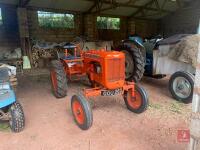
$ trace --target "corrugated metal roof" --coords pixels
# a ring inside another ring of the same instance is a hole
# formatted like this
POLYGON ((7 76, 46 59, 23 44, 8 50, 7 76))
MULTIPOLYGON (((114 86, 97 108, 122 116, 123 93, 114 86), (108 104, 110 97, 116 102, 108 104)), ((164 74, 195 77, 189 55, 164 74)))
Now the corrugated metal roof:
POLYGON ((133 12, 137 10, 138 9, 132 8, 128 8, 128 9, 125 7, 118 7, 116 8, 104 11, 101 13, 104 14, 116 15, 123 16, 130 16, 133 12))
MULTIPOLYGON (((93 5, 95 4, 95 0, 29 0, 26 6, 28 7, 45 8, 56 9, 60 9, 68 11, 75 11, 79 12, 97 13, 113 15, 120 16, 128 16, 140 18, 154 19, 158 19, 170 13, 171 12, 175 11, 179 8, 177 2, 173 0, 114 0, 114 3, 111 3, 111 0, 97 0, 100 1, 99 5, 93 5), (98 9, 96 8, 100 8, 100 10, 98 9), (92 11, 88 12, 88 10, 92 11), (155 2, 157 1, 158 3, 155 2)), ((0 0, 0 3, 11 4, 18 5, 19 1, 20 0, 0 0)), ((26 1, 28 0, 23 0, 26 1)))

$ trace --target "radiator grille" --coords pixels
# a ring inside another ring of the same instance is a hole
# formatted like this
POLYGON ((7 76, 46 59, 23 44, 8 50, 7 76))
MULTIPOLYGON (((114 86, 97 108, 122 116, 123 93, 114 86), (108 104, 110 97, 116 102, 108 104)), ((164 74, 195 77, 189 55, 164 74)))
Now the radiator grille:
POLYGON ((123 80, 125 77, 125 65, 123 59, 117 58, 113 58, 115 59, 108 59, 107 62, 107 71, 106 69, 107 76, 107 80, 110 82, 118 81, 119 80, 123 80))

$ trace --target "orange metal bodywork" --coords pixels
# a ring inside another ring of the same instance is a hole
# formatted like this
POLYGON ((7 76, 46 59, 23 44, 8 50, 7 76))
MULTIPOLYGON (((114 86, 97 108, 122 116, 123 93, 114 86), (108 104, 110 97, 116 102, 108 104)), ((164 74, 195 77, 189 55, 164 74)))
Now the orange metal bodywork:
POLYGON ((62 60, 63 64, 64 64, 64 68, 68 79, 70 80, 73 78, 71 77, 75 75, 77 76, 81 76, 85 75, 83 60, 82 58, 75 58, 77 59, 69 60, 62 60))
POLYGON ((124 67, 125 61, 125 57, 123 53, 115 51, 110 51, 110 52, 103 50, 98 50, 100 51, 95 50, 91 50, 89 51, 88 51, 83 54, 84 62, 84 68, 86 73, 89 74, 91 80, 98 84, 98 85, 108 89, 114 89, 122 87, 124 85, 125 77, 125 73, 124 75, 125 69, 124 71, 125 65, 124 67), (95 71, 95 65, 99 67, 100 69, 98 73, 96 69, 95 71))
MULTIPOLYGON (((90 89, 83 89, 84 96, 86 97, 90 97, 101 96, 101 91, 106 90, 108 89, 102 88, 92 88, 90 89)), ((122 91, 121 95, 122 93, 123 95, 124 91, 132 90, 131 93, 133 94, 130 96, 135 97, 135 90, 134 92, 135 87, 133 82, 125 82, 124 85, 121 86, 122 90, 122 91)))
MULTIPOLYGON (((98 96, 101 95, 101 91, 104 90, 111 90, 121 88, 123 92, 128 90, 130 89, 134 89, 134 83, 130 82, 125 82, 125 58, 124 53, 116 51, 107 51, 103 49, 101 50, 95 50, 81 51, 79 55, 78 57, 76 53, 76 48, 75 51, 74 56, 68 56, 68 52, 67 50, 65 51, 66 59, 61 59, 62 62, 64 66, 66 74, 68 79, 71 80, 73 76, 79 77, 88 75, 90 79, 90 81, 95 83, 95 88, 87 89, 83 90, 86 97, 94 96, 98 96)), ((133 94, 132 96, 134 96, 134 91, 133 94)))

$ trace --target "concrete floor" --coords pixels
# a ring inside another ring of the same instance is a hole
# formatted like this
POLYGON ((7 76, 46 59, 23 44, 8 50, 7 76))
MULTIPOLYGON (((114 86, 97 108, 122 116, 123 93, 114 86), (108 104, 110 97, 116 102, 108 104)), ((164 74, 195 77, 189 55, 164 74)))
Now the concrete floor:
POLYGON ((35 77, 27 77, 25 76, 20 78, 19 83, 20 83, 17 94, 19 100, 23 106, 26 118, 26 126, 23 132, 15 134, 8 131, 0 132, 0 150, 9 150, 13 149, 18 150, 103 150, 182 150, 186 149, 188 143, 177 143, 177 129, 188 129, 189 117, 191 109, 191 104, 187 105, 179 103, 172 99, 167 87, 168 80, 166 79, 159 80, 144 78, 141 83, 148 93, 150 104, 147 111, 141 114, 135 114, 127 110, 121 97, 97 98, 94 100, 93 117, 93 126, 87 131, 80 130, 74 122, 72 116, 70 106, 70 99, 72 95, 85 86, 77 82, 69 84, 69 88, 68 97, 61 99, 56 99, 51 93, 51 85, 47 76, 35 77))

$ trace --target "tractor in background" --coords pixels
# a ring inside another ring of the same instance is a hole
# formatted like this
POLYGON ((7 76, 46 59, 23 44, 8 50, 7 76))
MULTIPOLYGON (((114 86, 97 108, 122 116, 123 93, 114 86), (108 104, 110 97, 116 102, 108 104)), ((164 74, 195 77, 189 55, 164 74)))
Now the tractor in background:
POLYGON ((145 69, 146 56, 146 52, 144 47, 142 43, 142 39, 140 37, 134 36, 130 36, 127 40, 123 40, 120 44, 116 49, 118 51, 120 51, 124 53, 125 55, 125 78, 128 82, 129 81, 139 82, 143 76, 145 69))
MULTIPOLYGON (((194 70, 192 69, 187 69, 189 68, 193 68, 189 65, 185 65, 180 63, 178 64, 173 61, 166 59, 165 62, 167 61, 169 63, 168 68, 170 64, 171 65, 177 66, 177 68, 170 72, 164 72, 156 73, 154 72, 155 68, 154 63, 158 63, 158 57, 159 56, 155 55, 154 50, 158 50, 158 48, 161 44, 162 43, 166 44, 165 43, 162 36, 158 35, 158 36, 148 39, 145 39, 145 42, 141 37, 137 36, 131 36, 126 40, 122 41, 122 42, 118 49, 123 52, 125 53, 126 59, 126 79, 131 81, 132 80, 136 82, 138 82, 142 77, 144 75, 152 78, 159 79, 166 77, 166 75, 171 75, 169 82, 169 90, 173 98, 180 101, 184 103, 190 103, 192 99, 193 94, 194 78, 194 71, 187 71, 190 70, 194 70)), ((173 42, 177 42, 186 35, 183 35, 177 36, 177 38, 175 34, 175 36, 169 37, 167 43, 173 42)), ((160 62, 160 63, 164 64, 164 60, 160 62)), ((166 63, 163 67, 167 67, 166 63)))
POLYGON ((53 60, 51 63, 51 70, 50 68, 52 86, 52 90, 54 94, 57 98, 61 98, 66 96, 67 90, 67 82, 75 80, 80 80, 80 78, 84 76, 88 78, 91 84, 91 87, 87 89, 84 89, 76 95, 72 96, 71 101, 71 108, 74 119, 76 123, 82 130, 86 130, 90 128, 93 122, 93 118, 92 111, 87 99, 93 98, 97 96, 108 96, 121 95, 123 98, 128 109, 133 112, 138 113, 142 113, 147 109, 148 103, 148 97, 146 91, 141 87, 133 82, 125 81, 125 57, 122 52, 114 51, 107 51, 103 49, 99 50, 93 50, 83 51, 73 44, 69 44, 63 48, 65 48, 65 54, 58 54, 58 60, 53 60))

